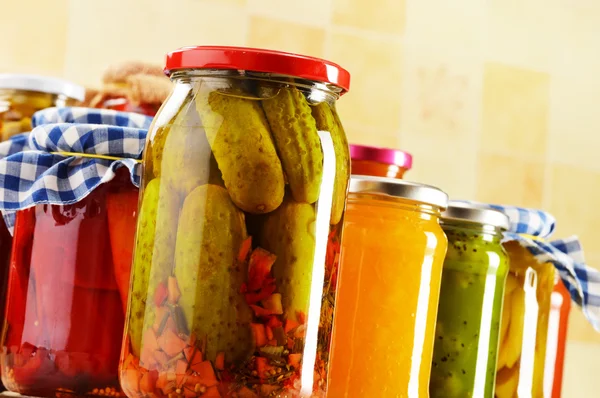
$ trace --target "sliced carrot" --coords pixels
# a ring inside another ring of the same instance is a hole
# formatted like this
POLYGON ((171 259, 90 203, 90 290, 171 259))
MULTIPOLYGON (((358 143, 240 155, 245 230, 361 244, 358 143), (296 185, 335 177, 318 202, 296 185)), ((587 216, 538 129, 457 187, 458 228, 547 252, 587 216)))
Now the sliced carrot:
POLYGON ((261 347, 267 344, 267 340, 265 328, 263 324, 253 323, 251 325, 255 341, 257 347, 261 347))
POLYGON ((198 364, 192 365, 191 370, 196 372, 201 379, 200 383, 208 387, 216 386, 218 382, 215 374, 214 370, 210 361, 206 360, 198 364))
POLYGON ((261 301, 261 303, 265 309, 270 310, 272 315, 273 314, 279 314, 277 315, 283 314, 282 301, 281 302, 282 296, 280 293, 275 293, 270 296, 270 297, 266 299, 261 301))
POLYGON ((207 389, 205 393, 203 394, 202 395, 203 398, 221 398, 221 396, 216 386, 215 386, 207 389))
POLYGON ((171 304, 176 304, 178 301, 181 295, 176 278, 172 276, 169 276, 168 281, 168 299, 171 304))
POLYGON ((297 369, 301 367, 300 366, 302 358, 302 354, 300 353, 295 353, 293 354, 289 354, 288 359, 288 364, 293 367, 297 369))
POLYGON ((240 390, 237 391, 237 396, 240 398, 258 398, 258 395, 247 387, 243 386, 240 390))
POLYGON ((224 352, 219 352, 216 357, 215 360, 215 368, 218 370, 224 370, 225 368, 225 357, 224 352))
POLYGON ((299 323, 293 320, 288 318, 285 322, 285 326, 284 330, 286 334, 293 330, 294 329, 299 326, 299 323))
POLYGON ((171 330, 166 330, 158 339, 158 345, 168 356, 172 357, 183 351, 187 344, 177 335, 171 330))
POLYGON ((265 327, 266 335, 267 339, 269 340, 273 340, 274 338, 272 329, 268 326, 265 327))
POLYGON ((243 262, 247 261, 248 257, 248 255, 250 252, 252 244, 252 237, 250 236, 242 242, 238 256, 238 260, 239 262, 243 262))
POLYGON ((306 315, 304 312, 300 311, 296 311, 296 315, 297 319, 300 324, 305 324, 306 322, 306 315))
POLYGON ((251 252, 249 263, 248 272, 249 275, 248 280, 248 288, 251 290, 257 290, 261 288, 269 275, 272 267, 276 259, 275 255, 261 248, 258 248, 251 252))
POLYGON ((268 375, 267 372, 268 371, 270 366, 268 364, 267 358, 261 357, 257 357, 255 358, 256 368, 258 375, 261 379, 265 379, 268 375))
POLYGON ((149 393, 153 392, 156 387, 156 385, 158 377, 158 372, 156 371, 151 371, 144 374, 143 374, 139 384, 140 388, 140 391, 144 393, 149 393))
POLYGON ((168 296, 168 290, 164 283, 160 283, 157 287, 155 291, 154 298, 154 304, 158 307, 162 306, 167 298, 168 296))
POLYGON ((254 312, 254 314, 258 317, 265 317, 271 315, 272 313, 271 311, 256 305, 250 305, 250 306, 254 312))
POLYGON ((126 369, 124 373, 122 382, 125 388, 131 391, 138 392, 140 391, 140 385, 139 372, 135 370, 131 369, 126 369))

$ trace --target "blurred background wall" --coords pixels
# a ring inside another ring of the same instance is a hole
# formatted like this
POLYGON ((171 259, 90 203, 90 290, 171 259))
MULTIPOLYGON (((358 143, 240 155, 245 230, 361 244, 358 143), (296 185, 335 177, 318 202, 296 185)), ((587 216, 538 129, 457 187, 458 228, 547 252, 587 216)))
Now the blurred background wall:
MULTIPOLYGON (((415 155, 415 166, 407 178, 440 186, 453 197, 544 208, 558 218, 557 238, 577 233, 583 241, 589 264, 600 268, 600 2, 596 0, 262 0, 17 0, 3 0, 0 24, 0 72, 35 73, 63 77, 90 87, 99 86, 102 70, 114 61, 141 60, 162 64, 165 52, 185 45, 216 44, 263 47, 302 53, 332 60, 349 69, 353 77, 351 92, 338 103, 351 142, 403 148, 415 155)), ((600 339, 577 309, 572 311, 564 393, 565 398, 598 397, 600 358, 600 339)))

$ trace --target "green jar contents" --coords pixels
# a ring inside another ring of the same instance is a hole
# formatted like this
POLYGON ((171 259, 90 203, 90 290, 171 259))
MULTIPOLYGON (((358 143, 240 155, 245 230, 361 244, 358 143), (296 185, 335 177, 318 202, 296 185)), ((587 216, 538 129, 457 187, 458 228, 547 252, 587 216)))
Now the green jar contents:
POLYGON ((469 397, 490 398, 494 397, 494 389, 503 295, 508 269, 508 258, 501 244, 502 234, 509 226, 508 218, 501 212, 454 202, 442 215, 442 227, 448 238, 448 250, 444 264, 439 302, 430 388, 430 398, 465 398, 469 397))

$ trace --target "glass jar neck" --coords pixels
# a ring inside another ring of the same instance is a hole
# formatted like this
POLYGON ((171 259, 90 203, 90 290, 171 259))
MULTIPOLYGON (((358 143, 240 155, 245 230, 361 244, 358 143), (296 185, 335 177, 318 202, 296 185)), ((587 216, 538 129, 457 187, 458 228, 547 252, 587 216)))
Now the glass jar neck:
POLYGON ((421 203, 408 199, 400 198, 382 194, 362 193, 350 193, 348 199, 348 204, 368 205, 392 207, 399 210, 412 212, 420 215, 420 218, 425 219, 433 219, 438 220, 441 215, 441 209, 436 206, 421 203))
POLYGON ((187 69, 175 71, 169 76, 174 83, 190 83, 202 79, 232 79, 247 80, 292 86, 304 91, 308 91, 320 93, 317 99, 315 95, 314 101, 318 103, 324 101, 331 103, 335 102, 340 97, 342 90, 341 88, 331 84, 284 75, 280 75, 271 73, 218 69, 187 69))
POLYGON ((503 231, 499 228, 491 225, 457 221, 455 220, 446 220, 442 219, 441 223, 442 227, 450 242, 455 238, 460 239, 461 235, 467 235, 472 237, 476 236, 480 237, 480 239, 491 242, 500 243, 503 237, 503 231))

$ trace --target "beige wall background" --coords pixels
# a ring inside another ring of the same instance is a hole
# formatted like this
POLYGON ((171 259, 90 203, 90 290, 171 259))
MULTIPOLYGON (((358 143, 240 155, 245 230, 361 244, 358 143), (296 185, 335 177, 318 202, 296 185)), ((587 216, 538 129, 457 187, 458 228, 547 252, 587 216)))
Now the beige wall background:
MULTIPOLYGON (((3 1, 0 22, 0 72, 36 73, 63 77, 88 86, 98 86, 103 69, 113 61, 142 60, 161 63, 166 52, 185 45, 217 44, 265 47, 327 58, 349 69, 353 76, 351 92, 338 103, 351 142, 403 148, 415 155, 415 166, 407 178, 440 186, 453 197, 545 208, 558 218, 557 236, 578 234, 583 241, 589 264, 600 268, 600 160, 600 2, 595 0, 268 0, 27 0, 3 1)), ((564 397, 571 398, 597 397, 600 384, 595 372, 600 368, 600 334, 594 332, 577 309, 571 317, 564 397)))

